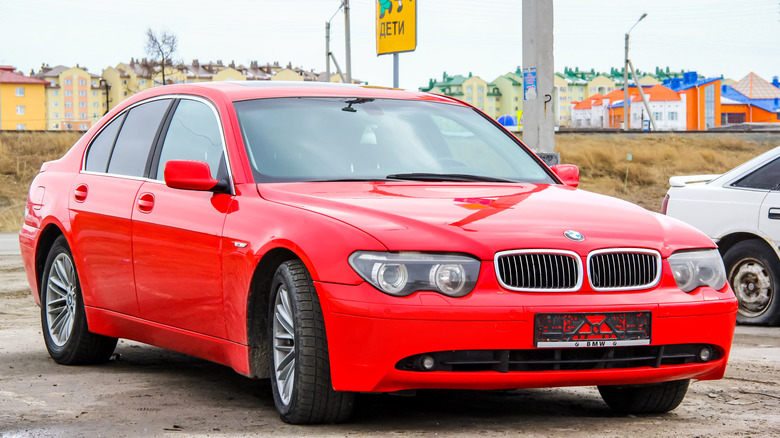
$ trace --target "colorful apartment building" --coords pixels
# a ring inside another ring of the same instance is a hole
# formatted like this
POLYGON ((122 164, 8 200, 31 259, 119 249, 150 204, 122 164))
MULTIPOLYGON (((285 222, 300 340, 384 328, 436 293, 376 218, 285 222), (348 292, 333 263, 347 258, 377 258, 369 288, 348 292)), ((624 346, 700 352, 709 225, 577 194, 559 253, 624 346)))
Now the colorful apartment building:
POLYGON ((721 85, 721 125, 745 123, 780 123, 780 81, 776 75, 771 83, 751 72, 733 85, 721 85))
MULTIPOLYGON (((686 130, 686 107, 685 103, 679 94, 662 85, 648 85, 641 88, 648 102, 649 113, 636 87, 630 86, 628 130, 649 130, 651 126, 650 119, 654 120, 656 129, 662 131, 679 131, 686 130)), ((622 128, 624 102, 620 100, 609 107, 610 118, 612 128, 622 128)), ((618 90, 621 94, 623 90, 618 90)))
POLYGON ((46 81, 46 130, 74 130, 83 131, 88 129, 101 118, 107 110, 105 89, 101 87, 101 78, 78 66, 70 67, 60 65, 53 67, 44 64, 34 77, 46 81))
POLYGON ((695 71, 684 72, 682 78, 671 78, 664 81, 663 85, 679 94, 685 103, 686 109, 686 131, 703 131, 721 125, 721 93, 720 78, 700 78, 695 71))
POLYGON ((501 93, 498 86, 493 83, 489 83, 477 76, 473 76, 470 72, 468 78, 461 75, 450 76, 444 71, 441 82, 430 78, 428 87, 421 87, 420 91, 430 92, 450 96, 464 101, 476 107, 490 116, 496 119, 500 115, 502 99, 501 93))
POLYGON ((13 66, 0 65, 0 130, 46 130, 45 92, 46 82, 33 77, 29 77, 15 71, 13 66))
POLYGON ((509 116, 513 118, 516 126, 517 123, 522 124, 523 98, 524 96, 522 74, 522 70, 518 67, 515 72, 509 72, 496 78, 492 82, 498 89, 499 98, 496 104, 498 117, 505 116, 509 116))

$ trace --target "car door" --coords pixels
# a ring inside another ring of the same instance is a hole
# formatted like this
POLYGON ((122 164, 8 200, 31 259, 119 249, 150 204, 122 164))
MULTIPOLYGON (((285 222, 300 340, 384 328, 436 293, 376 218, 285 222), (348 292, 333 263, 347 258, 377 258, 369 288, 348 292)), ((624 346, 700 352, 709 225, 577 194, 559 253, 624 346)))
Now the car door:
MULTIPOLYGON (((780 160, 779 157, 758 169, 750 175, 742 180, 738 183, 745 184, 766 189, 768 192, 761 205, 758 217, 758 227, 760 231, 774 241, 776 245, 780 242, 780 160)), ((778 251, 777 246, 773 250, 778 251)))
POLYGON ((129 315, 138 316, 139 312, 136 297, 132 262, 131 215, 136 195, 144 180, 151 154, 152 145, 161 125, 162 120, 172 100, 168 99, 159 99, 137 105, 120 114, 104 127, 89 146, 82 172, 77 175, 69 193, 70 218, 73 238, 72 249, 79 270, 81 285, 85 301, 89 306, 106 309, 129 315))
POLYGON ((176 189, 166 186, 164 182, 165 163, 171 160, 190 160, 203 161, 209 164, 213 177, 229 181, 222 129, 217 112, 209 102, 193 98, 182 98, 176 106, 166 132, 161 138, 158 153, 152 163, 149 180, 142 185, 136 198, 132 213, 134 266, 136 289, 142 318, 170 326, 224 339, 226 331, 223 308, 221 260, 221 239, 227 208, 232 200, 232 194, 176 189))

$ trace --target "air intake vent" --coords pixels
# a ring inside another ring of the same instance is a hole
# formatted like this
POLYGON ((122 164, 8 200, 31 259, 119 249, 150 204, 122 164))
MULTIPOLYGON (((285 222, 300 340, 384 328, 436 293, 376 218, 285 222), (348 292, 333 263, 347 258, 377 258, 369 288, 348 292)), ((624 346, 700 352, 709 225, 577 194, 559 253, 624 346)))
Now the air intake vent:
POLYGON ((588 255, 588 273, 590 283, 594 290, 614 290, 645 289, 653 287, 659 283, 661 271, 661 259, 659 253, 651 250, 619 248, 595 251, 588 255))
POLYGON ((518 291, 550 292, 575 291, 581 287, 583 278, 581 258, 574 252, 555 250, 520 250, 518 251, 507 251, 496 254, 495 263, 498 278, 502 286, 508 289, 518 291))

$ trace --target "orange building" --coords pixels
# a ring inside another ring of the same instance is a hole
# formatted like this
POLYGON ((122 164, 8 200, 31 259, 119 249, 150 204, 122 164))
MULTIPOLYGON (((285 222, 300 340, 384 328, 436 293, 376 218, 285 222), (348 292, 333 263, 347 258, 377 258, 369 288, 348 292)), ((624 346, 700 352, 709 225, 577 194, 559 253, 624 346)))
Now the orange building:
POLYGON ((685 103, 686 111, 686 131, 701 131, 721 125, 721 93, 720 78, 699 78, 697 72, 685 72, 682 78, 673 78, 665 80, 663 85, 678 93, 685 103))
POLYGON ((722 124, 757 123, 780 123, 780 85, 776 76, 771 84, 759 76, 752 72, 732 86, 722 85, 721 92, 722 124))

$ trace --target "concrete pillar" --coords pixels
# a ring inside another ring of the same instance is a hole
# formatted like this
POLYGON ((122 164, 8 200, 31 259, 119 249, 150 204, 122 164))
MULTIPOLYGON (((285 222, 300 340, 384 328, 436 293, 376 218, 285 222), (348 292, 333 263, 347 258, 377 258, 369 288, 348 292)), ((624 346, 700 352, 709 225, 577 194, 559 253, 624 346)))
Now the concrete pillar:
POLYGON ((553 1, 547 0, 523 0, 522 7, 522 21, 523 43, 522 52, 524 85, 523 142, 536 152, 552 154, 554 150, 555 109, 558 103, 553 100, 558 96, 554 91, 553 23, 553 1))

